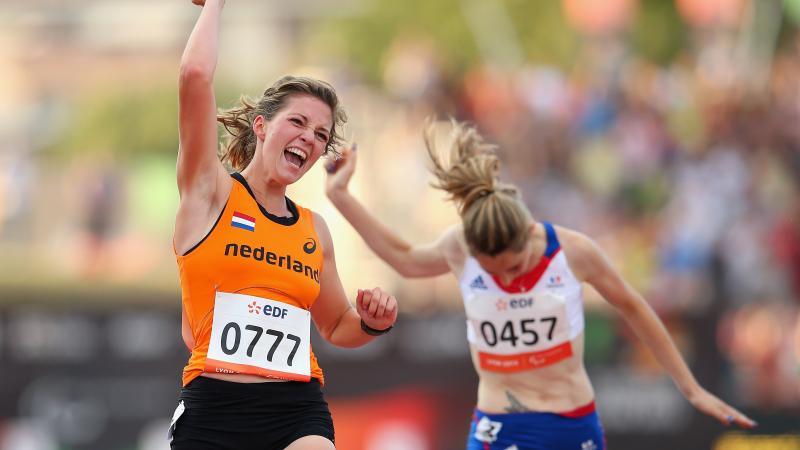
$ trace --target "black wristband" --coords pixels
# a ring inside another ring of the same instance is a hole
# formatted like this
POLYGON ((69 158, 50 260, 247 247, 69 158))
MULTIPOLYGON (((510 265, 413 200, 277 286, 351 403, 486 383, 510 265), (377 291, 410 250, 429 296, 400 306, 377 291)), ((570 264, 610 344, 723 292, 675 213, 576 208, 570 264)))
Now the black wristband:
POLYGON ((393 325, 383 330, 378 330, 370 327, 365 323, 363 319, 361 319, 360 324, 363 331, 367 334, 373 336, 380 336, 385 334, 389 332, 393 327, 393 325))

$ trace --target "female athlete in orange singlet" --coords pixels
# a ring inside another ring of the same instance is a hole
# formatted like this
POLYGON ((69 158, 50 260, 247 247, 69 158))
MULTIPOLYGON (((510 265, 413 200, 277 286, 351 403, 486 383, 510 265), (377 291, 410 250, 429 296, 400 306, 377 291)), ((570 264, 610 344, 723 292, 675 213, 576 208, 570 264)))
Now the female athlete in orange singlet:
MULTIPOLYGON (((357 347, 388 331, 397 319, 397 300, 379 288, 358 291, 355 310, 349 303, 337 273, 331 236, 323 218, 286 197, 286 187, 299 180, 322 155, 335 150, 345 117, 333 88, 325 82, 301 77, 282 77, 255 102, 243 98, 239 107, 217 114, 213 86, 217 54, 219 20, 225 0, 192 0, 203 8, 185 49, 180 66, 179 91, 179 124, 180 144, 177 167, 180 202, 175 224, 174 243, 182 290, 182 336, 192 353, 183 373, 181 399, 170 427, 172 449, 247 449, 334 450, 334 432, 330 412, 321 392, 324 376, 311 348, 310 329, 312 321, 323 338, 337 346, 357 347), (230 135, 223 157, 236 171, 230 175, 217 155, 217 121, 222 123, 230 135)), ((253 57, 259 57, 259 43, 253 43, 253 57)))

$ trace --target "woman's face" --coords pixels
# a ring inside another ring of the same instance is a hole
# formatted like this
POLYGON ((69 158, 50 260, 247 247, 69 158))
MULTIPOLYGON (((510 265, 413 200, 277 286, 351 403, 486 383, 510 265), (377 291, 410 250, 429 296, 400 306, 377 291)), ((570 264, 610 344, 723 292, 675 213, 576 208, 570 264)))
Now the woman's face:
MULTIPOLYGON (((534 239, 529 237, 521 250, 506 250, 496 255, 492 256, 481 254, 475 254, 474 256, 482 268, 490 274, 500 279, 504 285, 509 285, 515 279, 531 271, 534 267, 537 261, 534 252, 534 239)), ((533 234, 533 225, 530 225, 529 232, 533 234)))
POLYGON ((272 119, 267 121, 261 115, 256 118, 253 125, 257 137, 263 141, 262 152, 263 163, 266 167, 271 179, 282 185, 288 185, 300 179, 323 154, 330 139, 333 122, 331 109, 325 102, 313 96, 304 94, 297 94, 289 97, 283 107, 272 119))

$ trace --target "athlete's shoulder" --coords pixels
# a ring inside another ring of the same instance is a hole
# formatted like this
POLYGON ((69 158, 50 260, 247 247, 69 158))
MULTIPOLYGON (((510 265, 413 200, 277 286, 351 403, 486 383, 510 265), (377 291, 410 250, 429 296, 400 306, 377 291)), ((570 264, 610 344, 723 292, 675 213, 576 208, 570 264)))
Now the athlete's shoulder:
POLYGON ((576 230, 561 226, 554 226, 561 248, 565 255, 574 273, 579 279, 583 279, 591 273, 591 268, 595 263, 599 254, 599 248, 592 238, 585 234, 576 230))
POLYGON ((592 245, 593 242, 591 238, 585 234, 576 230, 562 226, 553 224, 553 228, 558 239, 562 246, 583 248, 588 245, 592 245))
POLYGON ((443 231, 440 238, 441 241, 456 242, 464 242, 463 224, 458 223, 450 226, 443 231))
POLYGON ((447 228, 441 235, 439 239, 439 245, 441 249, 447 252, 455 252, 466 253, 468 249, 465 239, 462 224, 458 223, 447 228))
POLYGON ((323 216, 312 210, 308 209, 306 210, 312 219, 314 227, 314 230, 319 238, 323 244, 323 249, 326 250, 331 248, 333 243, 330 231, 328 226, 323 216))
POLYGON ((234 187, 242 188, 248 191, 250 190, 250 186, 242 174, 239 172, 233 171, 235 172, 229 172, 227 177, 224 178, 226 184, 230 186, 230 190, 234 187))
POLYGON ((314 225, 317 230, 322 230, 328 233, 328 227, 327 223, 324 218, 321 214, 313 210, 306 208, 304 208, 298 205, 297 208, 306 212, 313 222, 314 225))
POLYGON ((462 271, 469 252, 464 236, 462 224, 458 223, 447 228, 440 237, 437 243, 439 250, 446 260, 452 272, 458 277, 462 271))

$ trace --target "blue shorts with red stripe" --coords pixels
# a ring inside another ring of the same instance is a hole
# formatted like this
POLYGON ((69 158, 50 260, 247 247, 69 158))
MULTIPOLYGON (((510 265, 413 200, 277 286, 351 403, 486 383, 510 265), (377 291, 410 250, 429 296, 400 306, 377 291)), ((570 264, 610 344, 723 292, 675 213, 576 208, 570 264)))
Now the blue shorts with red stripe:
POLYGON ((476 409, 470 429, 467 446, 467 450, 606 450, 604 434, 598 415, 593 403, 564 414, 540 412, 508 413, 504 414, 488 414, 476 409))

